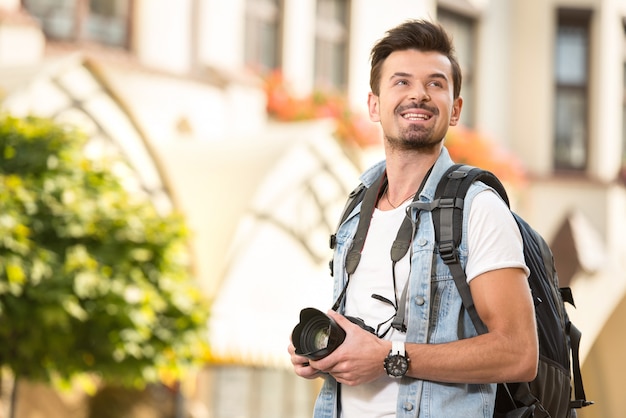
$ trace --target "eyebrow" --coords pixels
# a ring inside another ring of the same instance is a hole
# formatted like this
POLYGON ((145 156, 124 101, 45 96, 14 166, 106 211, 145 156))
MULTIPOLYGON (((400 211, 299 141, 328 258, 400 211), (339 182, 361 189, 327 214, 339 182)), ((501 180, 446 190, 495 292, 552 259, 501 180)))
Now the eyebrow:
POLYGON ((395 78, 413 78, 413 75, 409 73, 401 72, 394 72, 389 78, 389 80, 391 80, 395 78))
MULTIPOLYGON (((391 80, 395 78, 414 78, 413 74, 408 73, 404 72, 395 72, 390 76, 389 80, 391 80)), ((433 73, 428 76, 429 79, 443 79, 444 81, 448 81, 448 77, 443 73, 440 73, 436 72, 438 73, 433 73)))

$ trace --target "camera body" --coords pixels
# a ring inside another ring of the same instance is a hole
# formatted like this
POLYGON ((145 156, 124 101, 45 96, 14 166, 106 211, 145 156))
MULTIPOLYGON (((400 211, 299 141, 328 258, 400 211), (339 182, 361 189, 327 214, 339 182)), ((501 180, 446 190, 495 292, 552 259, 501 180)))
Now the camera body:
MULTIPOLYGON (((292 335, 292 341, 296 349, 296 354, 306 357, 312 360, 318 360, 324 358, 335 350, 345 339, 345 331, 331 318, 317 309, 313 308, 306 308, 301 310, 300 315, 300 321, 293 330, 292 335)), ((346 318, 368 332, 375 333, 374 329, 366 325, 361 318, 347 316, 346 318)))
POLYGON ((357 325, 364 330, 369 332, 375 335, 375 331, 372 327, 365 324, 364 320, 360 318, 351 316, 344 316, 353 323, 357 325))

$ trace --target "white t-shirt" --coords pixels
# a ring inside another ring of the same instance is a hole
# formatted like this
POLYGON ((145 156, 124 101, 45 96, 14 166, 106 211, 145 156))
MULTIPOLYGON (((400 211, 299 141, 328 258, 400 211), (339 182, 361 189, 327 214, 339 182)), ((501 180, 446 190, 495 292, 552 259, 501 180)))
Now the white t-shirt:
MULTIPOLYGON (((392 322, 384 323, 395 315, 394 307, 377 299, 371 298, 371 294, 378 294, 395 303, 390 249, 406 213, 407 202, 395 209, 387 211, 375 209, 364 246, 359 266, 351 278, 346 297, 345 314, 363 319, 365 323, 375 329, 382 323, 379 334, 388 329, 392 322)), ((468 236, 468 247, 469 253, 465 271, 469 282, 477 276, 488 271, 503 268, 521 268, 529 273, 524 261, 522 238, 514 218, 502 200, 493 191, 486 191, 478 194, 474 199, 470 212, 468 236)), ((396 403, 398 392, 398 381, 385 375, 370 383, 356 386, 342 385, 341 392, 342 418, 392 418, 396 416, 396 403)), ((396 265, 395 270, 397 298, 400 297, 410 273, 409 252, 396 265)), ((404 341, 407 335, 391 328, 384 339, 404 341)))

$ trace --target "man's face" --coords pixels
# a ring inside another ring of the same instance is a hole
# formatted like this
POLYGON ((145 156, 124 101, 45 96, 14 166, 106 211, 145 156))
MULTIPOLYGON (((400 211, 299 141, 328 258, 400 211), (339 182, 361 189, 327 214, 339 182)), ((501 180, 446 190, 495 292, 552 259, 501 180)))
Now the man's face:
POLYGON ((450 126, 457 125, 462 105, 462 98, 453 99, 452 67, 447 57, 437 52, 426 52, 410 49, 391 53, 383 63, 380 79, 380 92, 379 97, 370 92, 368 99, 370 119, 381 124, 386 141, 393 147, 404 149, 432 148, 441 142, 450 126))

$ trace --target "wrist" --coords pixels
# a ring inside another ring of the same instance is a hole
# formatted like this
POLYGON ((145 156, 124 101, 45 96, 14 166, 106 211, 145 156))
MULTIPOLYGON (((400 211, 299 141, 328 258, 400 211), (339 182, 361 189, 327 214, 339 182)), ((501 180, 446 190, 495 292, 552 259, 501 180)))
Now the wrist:
POLYGON ((408 371, 410 360, 406 354, 405 343, 401 341, 392 341, 390 349, 387 356, 384 361, 384 369, 389 376, 393 378, 400 378, 405 376, 408 371))

